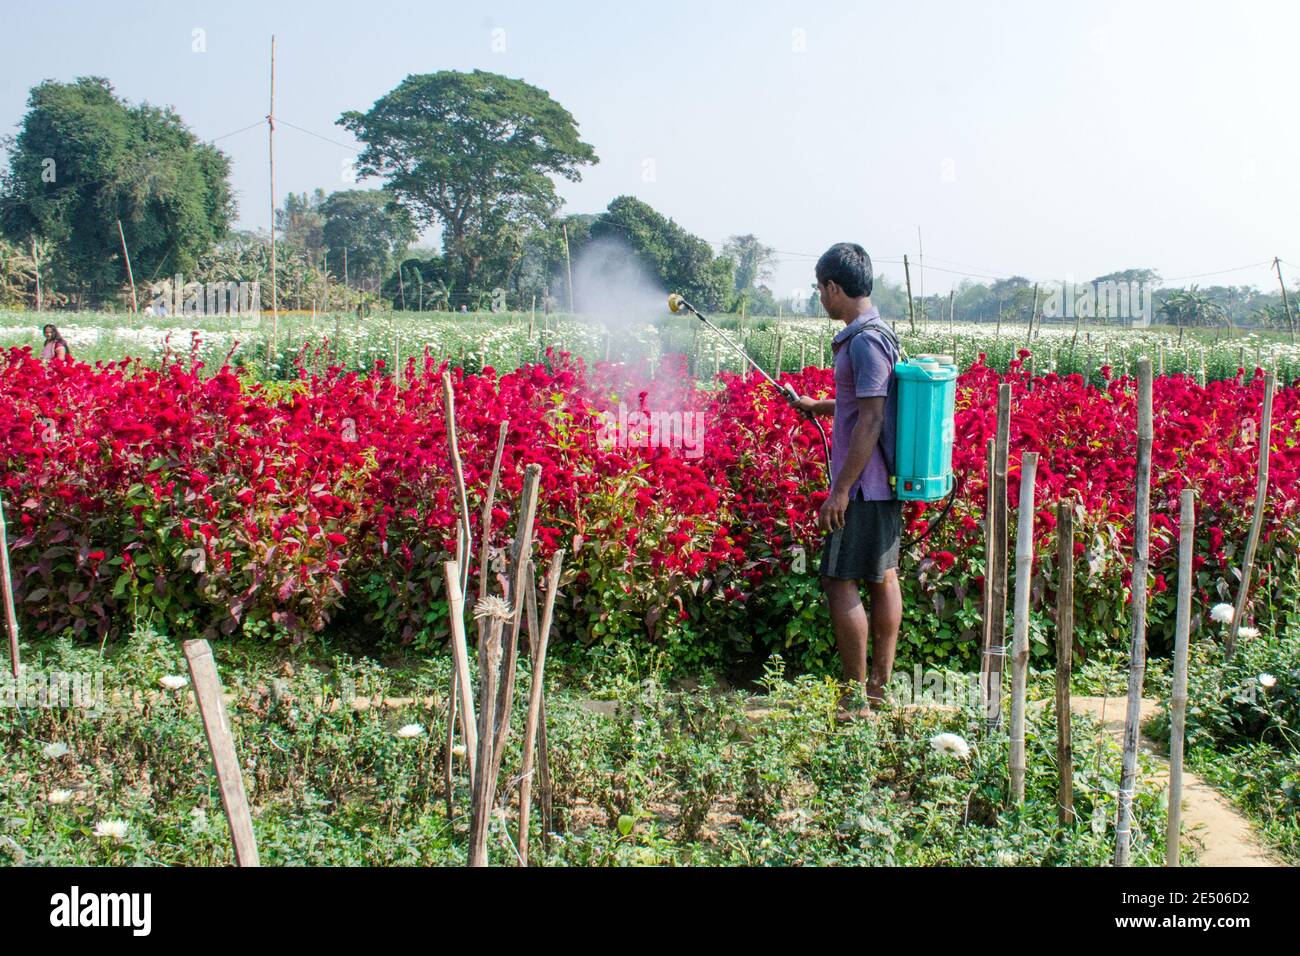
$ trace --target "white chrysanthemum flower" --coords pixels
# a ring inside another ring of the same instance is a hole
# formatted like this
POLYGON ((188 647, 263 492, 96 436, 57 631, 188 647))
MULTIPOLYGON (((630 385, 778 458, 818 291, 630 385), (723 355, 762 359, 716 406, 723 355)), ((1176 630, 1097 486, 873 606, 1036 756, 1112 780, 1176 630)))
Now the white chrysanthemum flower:
POLYGON ((970 752, 969 744, 960 736, 954 733, 940 733, 930 739, 931 747, 937 752, 951 754, 960 758, 966 758, 970 752))
POLYGON ((1234 609, 1233 605, 1226 603, 1220 603, 1213 606, 1210 611, 1211 620, 1219 623, 1228 624, 1232 622, 1234 615, 1234 609))
POLYGON ((424 728, 418 723, 411 723, 403 726, 396 731, 396 736, 400 738, 412 738, 420 736, 424 733, 424 728))
POLYGON ((119 841, 125 838, 128 831, 128 825, 125 820, 110 820, 97 821, 93 832, 95 836, 114 839, 119 841))
POLYGON ((46 758, 51 760, 60 758, 64 756, 69 752, 69 748, 67 744, 62 742, 54 742, 46 745, 43 749, 43 754, 46 758))
POLYGON ((159 683, 166 689, 174 691, 179 690, 189 684, 188 678, 182 675, 166 675, 161 678, 159 683))
POLYGON ((1258 675, 1258 680, 1261 686, 1267 689, 1274 687, 1277 682, 1276 676, 1266 672, 1258 675))
POLYGON ((995 861, 998 866, 1009 867, 1017 865, 1018 860, 1016 855, 1010 851, 1002 850, 995 853, 995 861))
POLYGON ((1238 629, 1238 636, 1242 638, 1251 639, 1259 637, 1259 629, 1251 626, 1240 626, 1238 629))
POLYGON ((49 792, 46 799, 51 804, 62 804, 68 802, 72 797, 72 791, 65 789, 57 789, 49 792))
POLYGON ((464 759, 467 754, 466 746, 462 744, 453 746, 452 751, 453 758, 464 759))
POLYGON ((196 834, 206 832, 208 825, 208 819, 206 811, 200 807, 193 807, 189 813, 191 821, 190 826, 191 831, 196 834))

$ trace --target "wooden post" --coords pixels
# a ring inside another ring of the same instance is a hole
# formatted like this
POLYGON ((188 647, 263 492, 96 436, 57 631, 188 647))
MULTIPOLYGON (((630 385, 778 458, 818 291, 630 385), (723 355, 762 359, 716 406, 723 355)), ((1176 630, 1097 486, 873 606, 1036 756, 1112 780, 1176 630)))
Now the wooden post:
POLYGON ((196 639, 183 642, 183 649, 217 777, 224 810, 231 833, 237 867, 258 867, 259 861, 243 779, 231 732, 221 685, 210 646, 206 640, 196 639))
POLYGON ((1244 553, 1234 612, 1225 646, 1225 657, 1231 658, 1235 651, 1237 635, 1244 613, 1252 576, 1255 555, 1262 526, 1267 495, 1271 449, 1272 416, 1275 385, 1275 373, 1271 370, 1265 373, 1263 404, 1259 434, 1259 452, 1257 470, 1257 485, 1252 518, 1244 553))
POLYGON ((1025 754, 1025 715, 1027 672, 1029 656, 1029 626, 1030 596, 1033 561, 1034 506, 1034 483, 1039 455, 1035 452, 1027 452, 1022 456, 1016 550, 1016 574, 1012 663, 1010 751, 1011 801, 1018 805, 1024 802, 1025 754))
POLYGON ((1166 866, 1179 866, 1183 758, 1187 693, 1187 668, 1190 621, 1191 593, 1193 581, 1193 555, 1195 531, 1195 492, 1189 488, 1181 492, 1180 501, 1179 575, 1177 597, 1175 639, 1170 709, 1170 737, 1169 780, 1166 845, 1166 866))
POLYGON ((908 300, 908 314, 911 332, 915 334, 916 328, 914 310, 914 306, 910 276, 910 269, 907 255, 904 253, 903 260, 905 271, 906 288, 908 300))
POLYGON ((488 623, 479 650, 480 691, 478 737, 478 750, 473 785, 468 863, 471 867, 487 866, 487 831, 495 800, 495 775, 491 772, 495 760, 493 752, 493 705, 497 692, 497 679, 501 657, 501 637, 504 617, 495 613, 487 615, 488 623))
POLYGON ((520 508, 512 554, 509 600, 511 607, 509 622, 509 637, 503 642, 501 670, 502 674, 496 708, 497 721, 493 751, 492 777, 495 781, 508 737, 515 682, 515 665, 523 614, 524 596, 527 568, 531 560, 534 522, 537 504, 541 466, 533 462, 525 468, 520 508))
POLYGON ((781 375, 783 362, 783 336, 778 331, 776 338, 773 377, 777 378, 781 375))
POLYGON ((131 263, 122 225, 120 218, 117 218, 117 225, 125 263, 131 290, 132 302, 132 313, 135 314, 138 310, 138 304, 136 290, 131 263))
POLYGON ((1131 845, 1132 801, 1134 796, 1140 716, 1140 703, 1145 666, 1146 638, 1147 578, 1149 560, 1149 516, 1152 448, 1153 443, 1152 360, 1144 356, 1138 360, 1137 402, 1138 406, 1136 496, 1134 523, 1134 557, 1131 582, 1132 616, 1129 675, 1121 776, 1117 798, 1116 848, 1114 862, 1117 867, 1129 866, 1131 845))
POLYGON ((16 682, 20 672, 19 632, 14 603, 11 572, 7 542, 6 521, 3 509, 2 498, 0 498, 0 587, 3 591, 3 597, 11 661, 11 672, 16 682))
MULTIPOLYGON (((540 631, 531 632, 532 677, 523 745, 523 755, 520 782, 518 847, 521 866, 528 866, 529 841, 529 822, 531 807, 531 789, 535 746, 543 699, 543 680, 546 654, 553 617, 554 606, 564 554, 564 550, 557 550, 552 557, 547 576, 547 589, 540 631)), ((535 605, 535 591, 529 595, 535 605)), ((530 627, 536 623, 530 619, 530 627)))
POLYGON ((1074 536, 1073 532, 1074 506, 1073 499, 1058 502, 1057 516, 1058 566, 1059 578, 1057 592, 1056 627, 1056 697, 1058 788, 1058 811, 1060 823, 1065 827, 1075 822, 1072 779, 1071 693, 1070 684, 1072 665, 1074 578, 1074 536))

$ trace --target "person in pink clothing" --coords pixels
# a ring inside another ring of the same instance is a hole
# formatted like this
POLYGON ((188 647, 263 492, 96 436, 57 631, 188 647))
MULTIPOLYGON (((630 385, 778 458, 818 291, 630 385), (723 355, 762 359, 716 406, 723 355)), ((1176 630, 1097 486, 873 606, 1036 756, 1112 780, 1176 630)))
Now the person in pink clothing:
POLYGON ((42 361, 49 361, 55 359, 66 359, 70 357, 70 351, 66 342, 53 324, 48 324, 43 327, 44 345, 40 357, 42 361))

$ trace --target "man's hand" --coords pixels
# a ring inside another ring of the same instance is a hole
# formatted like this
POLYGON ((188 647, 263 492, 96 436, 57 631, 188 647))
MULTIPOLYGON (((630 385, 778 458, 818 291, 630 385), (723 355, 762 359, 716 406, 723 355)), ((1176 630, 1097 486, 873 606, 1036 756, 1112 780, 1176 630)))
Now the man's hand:
POLYGON ((792 396, 787 393, 786 398, 791 407, 810 417, 818 415, 826 416, 834 414, 834 399, 815 399, 808 396, 792 396))
POLYGON ((819 527, 828 532, 832 532, 843 527, 845 523, 845 515, 849 500, 847 491, 833 488, 821 508, 819 514, 819 527))

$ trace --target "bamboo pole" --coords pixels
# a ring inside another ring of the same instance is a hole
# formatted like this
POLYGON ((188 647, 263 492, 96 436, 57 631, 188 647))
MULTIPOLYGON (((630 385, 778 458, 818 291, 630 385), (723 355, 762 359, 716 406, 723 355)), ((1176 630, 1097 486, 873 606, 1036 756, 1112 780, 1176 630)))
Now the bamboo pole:
POLYGON ((988 707, 986 713, 987 728, 990 732, 999 728, 1001 716, 1002 673, 1005 668, 1008 558, 1008 469, 1011 387, 1010 382, 999 385, 995 455, 992 520, 995 555, 992 572, 992 622, 988 655, 988 707))
MULTIPOLYGON (((529 840, 529 822, 531 807, 531 790, 535 746, 542 709, 544 668, 550 632, 552 626, 554 606, 564 554, 564 550, 557 550, 552 557, 547 577, 547 589, 540 629, 531 631, 532 677, 523 745, 524 747, 520 783, 519 804, 520 808, 518 846, 521 866, 528 866, 529 840)), ((530 627, 535 627, 535 589, 530 588, 533 613, 530 617, 530 627)))
POLYGON ((117 218, 117 225, 126 268, 130 285, 132 300, 132 313, 135 314, 138 310, 138 303, 136 290, 131 263, 122 225, 120 218, 117 218))
POLYGON ((1058 812, 1060 824, 1067 827, 1076 821, 1073 801, 1072 762, 1071 692, 1070 688, 1074 618, 1074 535, 1073 530, 1074 500, 1058 502, 1057 515, 1058 566, 1059 575, 1056 620, 1056 695, 1058 790, 1058 812))
POLYGON ((473 542, 463 469, 459 452, 456 425, 454 395, 449 371, 444 370, 442 375, 445 423, 449 448, 449 455, 452 461, 459 514, 464 530, 463 547, 458 549, 456 557, 460 572, 460 589, 463 594, 468 588, 468 578, 470 559, 473 549, 473 542))
POLYGON ((1286 287, 1283 279, 1280 267, 1280 259, 1275 257, 1273 265, 1277 273, 1284 306, 1287 315, 1290 340, 1290 344, 1296 345, 1296 332, 1294 318, 1286 287))
POLYGON ((1034 323, 1037 306, 1039 284, 1036 282, 1033 289, 1033 295, 1029 309, 1028 330, 1026 345, 1027 350, 1032 347, 1034 332, 1034 323))
POLYGON ((996 548, 994 540, 994 525, 993 512, 996 438, 989 438, 986 444, 986 505, 984 525, 985 541, 985 569, 982 606, 982 630, 980 676, 981 707, 987 719, 989 713, 990 701, 989 676, 990 672, 993 611, 992 587, 994 567, 996 563, 996 548))
POLYGON ((0 587, 3 591, 3 597, 10 652, 12 677, 17 681, 20 671, 19 630, 15 607, 7 540, 6 521, 3 509, 3 499, 0 497, 0 587))
POLYGON ((444 562, 444 573, 448 598, 454 674, 453 680, 460 713, 459 720, 463 737, 465 741, 467 762, 472 780, 475 771, 478 747, 476 719, 470 680, 469 661, 464 616, 464 596, 460 588, 461 572, 456 561, 444 562))
POLYGON ((906 288, 908 300, 908 314, 911 333, 916 333, 916 328, 910 276, 910 269, 907 255, 904 253, 903 260, 905 271, 906 288))
POLYGON ((491 474, 484 500, 481 523, 480 568, 478 596, 480 600, 488 595, 490 541, 492 524, 492 514, 509 424, 508 420, 504 420, 500 423, 497 447, 494 456, 491 474))
POLYGON ((1137 379, 1138 428, 1137 445, 1136 497, 1134 520, 1134 556, 1131 585, 1132 627, 1129 674, 1121 776, 1117 798, 1116 848, 1114 862, 1117 867, 1129 866, 1131 843, 1132 801, 1135 789, 1141 694, 1145 668, 1147 588, 1151 467, 1153 435, 1152 384, 1152 362, 1145 356, 1138 360, 1137 379))
POLYGON ((1272 417, 1276 374, 1271 370, 1265 374, 1263 404, 1259 434, 1259 449, 1256 491, 1251 523, 1247 539, 1234 611, 1225 646, 1225 657, 1231 658, 1235 651, 1237 635, 1243 618, 1253 572, 1254 562, 1266 505, 1271 448, 1272 417))
POLYGON ((502 643, 502 675, 496 706, 496 725, 493 752, 492 776, 495 781, 509 733, 511 711, 513 702, 518 641, 523 616, 524 596, 527 568, 530 563, 541 466, 533 462, 525 468, 520 509, 512 555, 510 589, 508 597, 511 607, 508 639, 502 643))
POLYGON ((1180 496, 1179 574, 1178 582, 1174 655, 1170 708, 1170 743, 1166 854, 1166 866, 1179 867, 1183 760, 1187 690, 1187 666, 1190 625, 1191 592, 1193 581, 1193 555, 1195 532, 1195 492, 1191 489, 1184 489, 1180 496))
POLYGON ((270 265, 272 292, 272 314, 273 330, 272 335, 274 339, 278 330, 278 291, 275 217, 276 209, 275 186, 274 147, 275 50, 275 35, 271 36, 270 77, 270 100, 267 118, 268 128, 268 147, 270 194, 270 265))
POLYGON ((1010 752, 1011 797, 1014 804, 1020 804, 1024 802, 1025 754, 1025 715, 1027 674, 1029 654, 1029 616, 1030 594, 1033 564, 1034 502, 1034 485, 1039 455, 1034 451, 1022 455, 1016 549, 1016 573, 1012 662, 1010 752))
MULTIPOLYGON (((501 638, 504 616, 496 613, 486 614, 488 621, 485 635, 479 649, 480 699, 476 769, 473 778, 469 851, 469 866, 487 866, 486 846, 488 826, 495 799, 495 775, 491 772, 494 763, 493 742, 493 703, 496 697, 498 672, 501 660, 501 638)), ((480 602, 479 609, 487 602, 480 602)))

